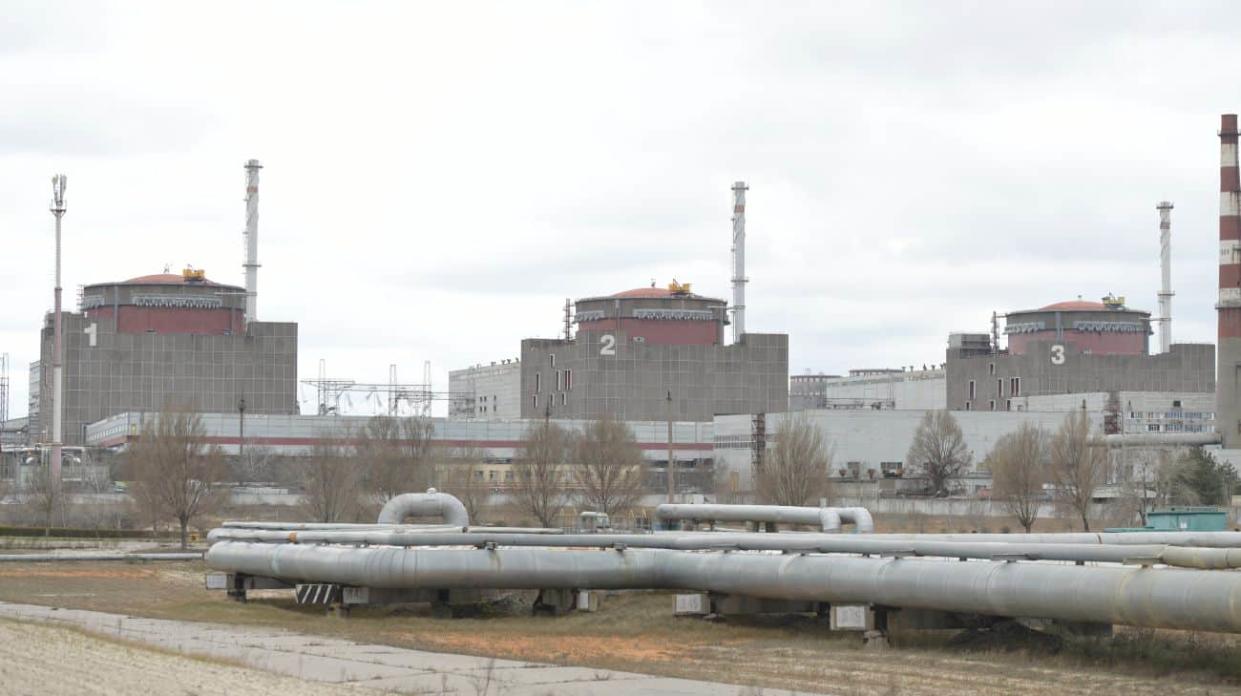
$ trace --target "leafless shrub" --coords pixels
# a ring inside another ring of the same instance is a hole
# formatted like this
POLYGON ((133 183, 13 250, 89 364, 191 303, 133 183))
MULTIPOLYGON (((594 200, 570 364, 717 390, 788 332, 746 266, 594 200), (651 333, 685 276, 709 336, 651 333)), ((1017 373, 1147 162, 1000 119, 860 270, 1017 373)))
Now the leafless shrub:
POLYGON ((829 490, 828 474, 831 466, 831 455, 820 430, 812 424, 805 415, 800 413, 783 419, 774 435, 775 446, 771 453, 763 459, 762 466, 755 474, 757 493, 762 500, 770 504, 799 506, 811 503, 817 504, 820 498, 827 497, 829 490))
POLYGON ((336 522, 350 519, 356 510, 359 498, 359 478, 358 463, 344 445, 321 436, 312 449, 308 457, 301 461, 303 494, 302 506, 307 516, 317 522, 336 522))
POLYGON ((540 424, 530 426, 523 440, 522 446, 514 460, 515 483, 514 500, 517 507, 529 513, 544 527, 555 526, 557 519, 569 500, 569 492, 567 482, 567 462, 571 447, 571 439, 564 429, 545 418, 540 424))
POLYGON ((220 450, 206 443, 204 428, 198 415, 187 410, 167 409, 160 413, 154 424, 149 421, 144 425, 138 440, 131 444, 126 456, 133 481, 136 499, 146 506, 148 516, 153 519, 173 519, 179 525, 181 548, 188 546, 188 530, 191 522, 216 510, 223 501, 224 493, 212 487, 228 473, 220 450))
POLYGON ((920 473, 927 478, 932 493, 936 495, 948 495, 948 481, 958 477, 969 466, 973 455, 966 447, 962 431, 955 417, 946 409, 926 412, 916 431, 906 458, 906 468, 912 472, 920 473))
POLYGON ((1094 490, 1102 482, 1107 464, 1107 448, 1091 435, 1089 421, 1084 410, 1068 414, 1051 441, 1050 448, 1051 477, 1056 486, 1056 495, 1060 505, 1080 518, 1084 532, 1089 530, 1089 512, 1094 490))
POLYGON ((1049 479, 1049 449, 1045 432, 1029 423, 1024 423, 1014 432, 1001 437, 986 460, 985 465, 993 475, 993 494, 1029 533, 1038 515, 1039 508, 1044 495, 1044 485, 1049 479))
POLYGON ((486 461, 482 451, 472 448, 465 448, 452 451, 440 459, 437 465, 438 473, 436 479, 438 488, 457 497, 465 507, 472 523, 481 524, 485 521, 492 492, 492 483, 483 478, 481 468, 486 461))
POLYGON ((640 449, 627 425, 609 417, 589 423, 575 442, 573 471, 580 490, 581 505, 614 518, 618 518, 632 510, 642 496, 646 470, 646 466, 640 449))
POLYGON ((362 468, 366 490, 384 502, 403 493, 424 489, 430 485, 434 473, 430 455, 432 428, 430 420, 415 417, 399 418, 388 416, 376 416, 369 419, 360 431, 354 435, 354 453, 362 468))

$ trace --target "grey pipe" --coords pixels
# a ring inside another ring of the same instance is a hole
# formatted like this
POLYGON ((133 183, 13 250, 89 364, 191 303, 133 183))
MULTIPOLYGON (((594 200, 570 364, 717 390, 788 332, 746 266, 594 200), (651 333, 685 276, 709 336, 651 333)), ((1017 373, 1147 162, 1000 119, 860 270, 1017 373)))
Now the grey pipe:
POLYGON ((631 534, 565 534, 553 536, 496 532, 480 533, 397 531, 320 532, 217 529, 209 532, 208 541, 239 541, 267 543, 374 545, 408 547, 445 546, 485 546, 609 548, 644 548, 682 550, 720 550, 897 555, 998 560, 1035 560, 1114 563, 1154 563, 1200 569, 1241 568, 1241 549, 1189 548, 1160 544, 1130 545, 1015 543, 989 541, 899 540, 825 534, 683 533, 631 534))
POLYGON ((853 523, 858 533, 868 533, 874 530, 873 518, 867 509, 858 507, 810 507, 763 505, 688 504, 666 504, 658 505, 655 513, 658 520, 709 520, 795 524, 819 526, 825 532, 839 531, 842 523, 853 523))
POLYGON ((1226 531, 1210 532, 1172 532, 1147 531, 1143 532, 1104 532, 1005 534, 921 534, 887 533, 870 535, 878 539, 907 541, 924 540, 982 542, 1087 544, 1092 545, 1169 545, 1193 547, 1241 548, 1241 532, 1226 531))
POLYGON ((425 493, 410 493, 398 495, 387 501, 379 513, 377 522, 381 525, 401 524, 408 516, 440 516, 446 526, 468 527, 469 523, 469 515, 464 505, 455 497, 431 488, 425 493))
POLYGON ((309 581, 381 588, 594 589, 667 589, 709 591, 768 598, 880 605, 1012 617, 1025 617, 1194 630, 1241 632, 1241 574, 1186 570, 1023 563, 965 563, 919 560, 735 553, 690 553, 667 550, 445 549, 361 548, 220 542, 207 551, 206 562, 213 569, 296 582, 309 581))
POLYGON ((203 559, 204 552, 186 552, 184 553, 141 553, 127 554, 105 553, 53 554, 6 554, 0 555, 0 562, 33 562, 42 563, 49 562, 116 561, 137 562, 160 561, 194 561, 203 559))

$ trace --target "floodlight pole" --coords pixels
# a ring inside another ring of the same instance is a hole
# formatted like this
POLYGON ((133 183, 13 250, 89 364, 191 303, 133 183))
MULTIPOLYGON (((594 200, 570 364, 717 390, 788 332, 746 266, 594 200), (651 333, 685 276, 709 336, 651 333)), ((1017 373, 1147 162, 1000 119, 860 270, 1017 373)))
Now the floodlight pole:
POLYGON ((63 448, 63 343, 61 251, 61 220, 66 211, 65 192, 67 177, 61 173, 52 177, 53 197, 49 208, 55 219, 55 275, 54 298, 54 328, 52 366, 53 370, 53 413, 50 471, 50 484, 55 492, 60 489, 63 448))

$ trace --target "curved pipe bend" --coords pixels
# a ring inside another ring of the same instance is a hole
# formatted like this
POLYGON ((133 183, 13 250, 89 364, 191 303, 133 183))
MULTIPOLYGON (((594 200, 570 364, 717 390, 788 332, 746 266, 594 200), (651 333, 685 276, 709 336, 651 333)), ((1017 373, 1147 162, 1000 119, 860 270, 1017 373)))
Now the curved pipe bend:
POLYGON ((456 527, 469 527, 469 515, 463 503, 454 496, 430 488, 426 493, 409 493, 396 496, 386 502, 379 514, 377 523, 383 525, 402 525, 405 518, 411 516, 440 516, 443 524, 456 527))

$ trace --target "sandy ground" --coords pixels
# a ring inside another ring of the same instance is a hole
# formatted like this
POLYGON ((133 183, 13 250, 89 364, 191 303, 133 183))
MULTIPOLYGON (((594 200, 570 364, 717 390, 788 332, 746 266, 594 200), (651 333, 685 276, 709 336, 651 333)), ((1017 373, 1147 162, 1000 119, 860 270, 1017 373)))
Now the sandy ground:
POLYGON ((0 619, 0 694, 10 695, 147 694, 239 694, 305 696, 333 696, 377 693, 349 686, 315 683, 261 671, 173 654, 63 628, 0 619))

